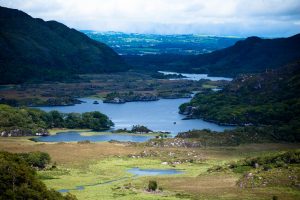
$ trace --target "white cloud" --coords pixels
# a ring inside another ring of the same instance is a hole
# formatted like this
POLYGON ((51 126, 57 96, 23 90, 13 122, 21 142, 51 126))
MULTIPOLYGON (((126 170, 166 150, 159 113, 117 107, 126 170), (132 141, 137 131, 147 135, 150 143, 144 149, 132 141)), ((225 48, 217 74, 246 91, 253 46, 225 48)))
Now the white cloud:
POLYGON ((227 35, 234 35, 239 34, 245 36, 251 35, 270 36, 286 36, 300 32, 300 27, 299 23, 300 17, 300 0, 46 0, 0 0, 0 5, 8 7, 20 9, 28 13, 34 17, 38 17, 47 20, 56 20, 62 22, 71 27, 79 29, 90 29, 104 31, 114 30, 112 31, 163 33, 193 33, 204 34, 227 35))

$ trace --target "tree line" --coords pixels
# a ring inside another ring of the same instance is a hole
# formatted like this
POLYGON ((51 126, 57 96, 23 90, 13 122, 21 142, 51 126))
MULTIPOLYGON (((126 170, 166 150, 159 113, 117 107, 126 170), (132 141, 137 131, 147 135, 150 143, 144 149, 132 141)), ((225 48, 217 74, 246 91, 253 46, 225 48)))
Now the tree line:
POLYGON ((112 121, 105 115, 97 111, 92 112, 78 113, 63 113, 55 111, 46 112, 38 109, 22 107, 18 108, 13 107, 6 105, 0 105, 0 131, 5 131, 18 129, 25 130, 32 134, 48 129, 53 128, 74 128, 91 129, 97 131, 101 130, 108 129, 113 125, 112 121))

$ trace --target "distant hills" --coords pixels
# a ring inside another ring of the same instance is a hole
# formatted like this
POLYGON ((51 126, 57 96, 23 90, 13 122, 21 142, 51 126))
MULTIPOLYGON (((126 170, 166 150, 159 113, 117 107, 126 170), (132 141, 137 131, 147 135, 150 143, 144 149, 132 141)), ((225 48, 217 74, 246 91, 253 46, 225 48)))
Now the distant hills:
POLYGON ((108 45, 121 55, 158 55, 165 54, 188 55, 195 55, 203 53, 207 53, 234 45, 238 41, 245 38, 232 37, 220 36, 208 36, 193 34, 176 34, 172 35, 152 34, 133 33, 113 32, 100 32, 88 30, 84 30, 80 31, 87 35, 91 38, 95 40, 103 42, 108 45))
POLYGON ((123 56, 124 58, 133 68, 148 70, 167 70, 181 72, 206 73, 210 75, 219 76, 228 76, 233 77, 241 73, 257 73, 265 71, 267 69, 274 69, 291 62, 300 59, 300 34, 288 38, 268 39, 263 39, 256 37, 250 37, 244 40, 241 40, 237 42, 232 46, 209 53, 197 55, 179 55, 171 54, 149 55, 140 56, 132 55, 123 56))
POLYGON ((234 45, 230 47, 207 54, 204 54, 193 57, 188 61, 188 63, 193 71, 205 71, 210 74, 217 75, 235 76, 241 73, 253 73, 262 72, 268 69, 272 69, 277 68, 283 65, 296 60, 300 58, 300 34, 290 37, 286 38, 270 39, 263 39, 256 37, 250 37, 242 41, 239 41, 234 45))
POLYGON ((0 84, 15 83, 22 83, 27 81, 38 80, 42 81, 53 80, 60 80, 69 78, 76 74, 87 73, 93 73, 114 72, 127 70, 127 66, 121 57, 105 44, 91 39, 84 34, 55 21, 44 21, 40 19, 33 18, 25 13, 19 10, 0 7, 0 72, 1 76, 0 80, 0 84))

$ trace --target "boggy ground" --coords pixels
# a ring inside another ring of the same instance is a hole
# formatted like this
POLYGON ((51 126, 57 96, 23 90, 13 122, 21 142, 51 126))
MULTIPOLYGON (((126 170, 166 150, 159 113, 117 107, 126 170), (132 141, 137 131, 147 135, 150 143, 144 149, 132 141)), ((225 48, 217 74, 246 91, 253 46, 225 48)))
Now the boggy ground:
MULTIPOLYGON (((229 170, 217 171, 207 171, 218 166, 227 166, 227 163, 249 157, 267 155, 280 151, 285 151, 291 149, 300 149, 300 144, 251 144, 233 147, 184 148, 161 148, 147 147, 142 144, 137 145, 117 143, 89 143, 85 144, 71 143, 38 143, 30 141, 25 137, 21 138, 0 138, 0 150, 12 152, 22 152, 39 151, 48 152, 52 158, 52 164, 57 166, 55 169, 50 169, 38 172, 40 178, 45 182, 48 187, 58 190, 63 189, 72 189, 78 186, 85 186, 84 190, 71 190, 70 192, 76 195, 80 199, 169 199, 271 199, 276 196, 280 199, 300 199, 300 193, 299 187, 283 184, 260 186, 242 188, 236 183, 244 177, 244 173, 235 173, 229 170), (133 167, 163 169, 174 169, 183 170, 183 174, 167 176, 135 177, 126 171, 133 167), (149 180, 156 180, 161 188, 160 192, 147 192, 146 190, 149 180), (110 180, 117 180, 114 182, 100 185, 110 180)), ((278 173, 282 177, 291 175, 284 170, 278 173)))

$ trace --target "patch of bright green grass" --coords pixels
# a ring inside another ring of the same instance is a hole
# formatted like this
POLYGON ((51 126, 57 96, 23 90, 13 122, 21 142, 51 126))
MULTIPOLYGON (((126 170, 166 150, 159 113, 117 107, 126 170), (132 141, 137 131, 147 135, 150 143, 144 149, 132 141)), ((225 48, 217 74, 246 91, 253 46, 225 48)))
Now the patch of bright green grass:
POLYGON ((120 199, 130 199, 135 197, 145 199, 168 199, 178 199, 174 196, 170 197, 169 193, 166 197, 167 192, 159 194, 153 194, 144 192, 146 186, 137 188, 133 191, 126 190, 122 191, 112 191, 114 187, 121 187, 123 185, 132 181, 140 181, 137 179, 143 180, 143 177, 135 177, 126 170, 136 167, 144 169, 175 169, 182 170, 184 174, 171 175, 172 177, 189 176, 197 176, 198 174, 206 171, 210 164, 196 164, 186 163, 177 165, 173 167, 168 165, 161 164, 161 160, 150 158, 132 158, 124 157, 120 158, 112 157, 90 164, 87 168, 78 169, 80 168, 60 168, 49 171, 43 171, 39 172, 41 177, 51 177, 51 179, 47 178, 42 180, 47 184, 47 186, 56 190, 63 189, 72 189, 77 187, 75 186, 87 186, 82 191, 70 190, 80 199, 98 199, 95 197, 101 197, 104 199, 114 199, 116 194, 120 199), (110 184, 105 184, 101 185, 101 183, 105 183, 109 181, 121 179, 119 178, 126 178, 123 180, 117 181, 110 184))

